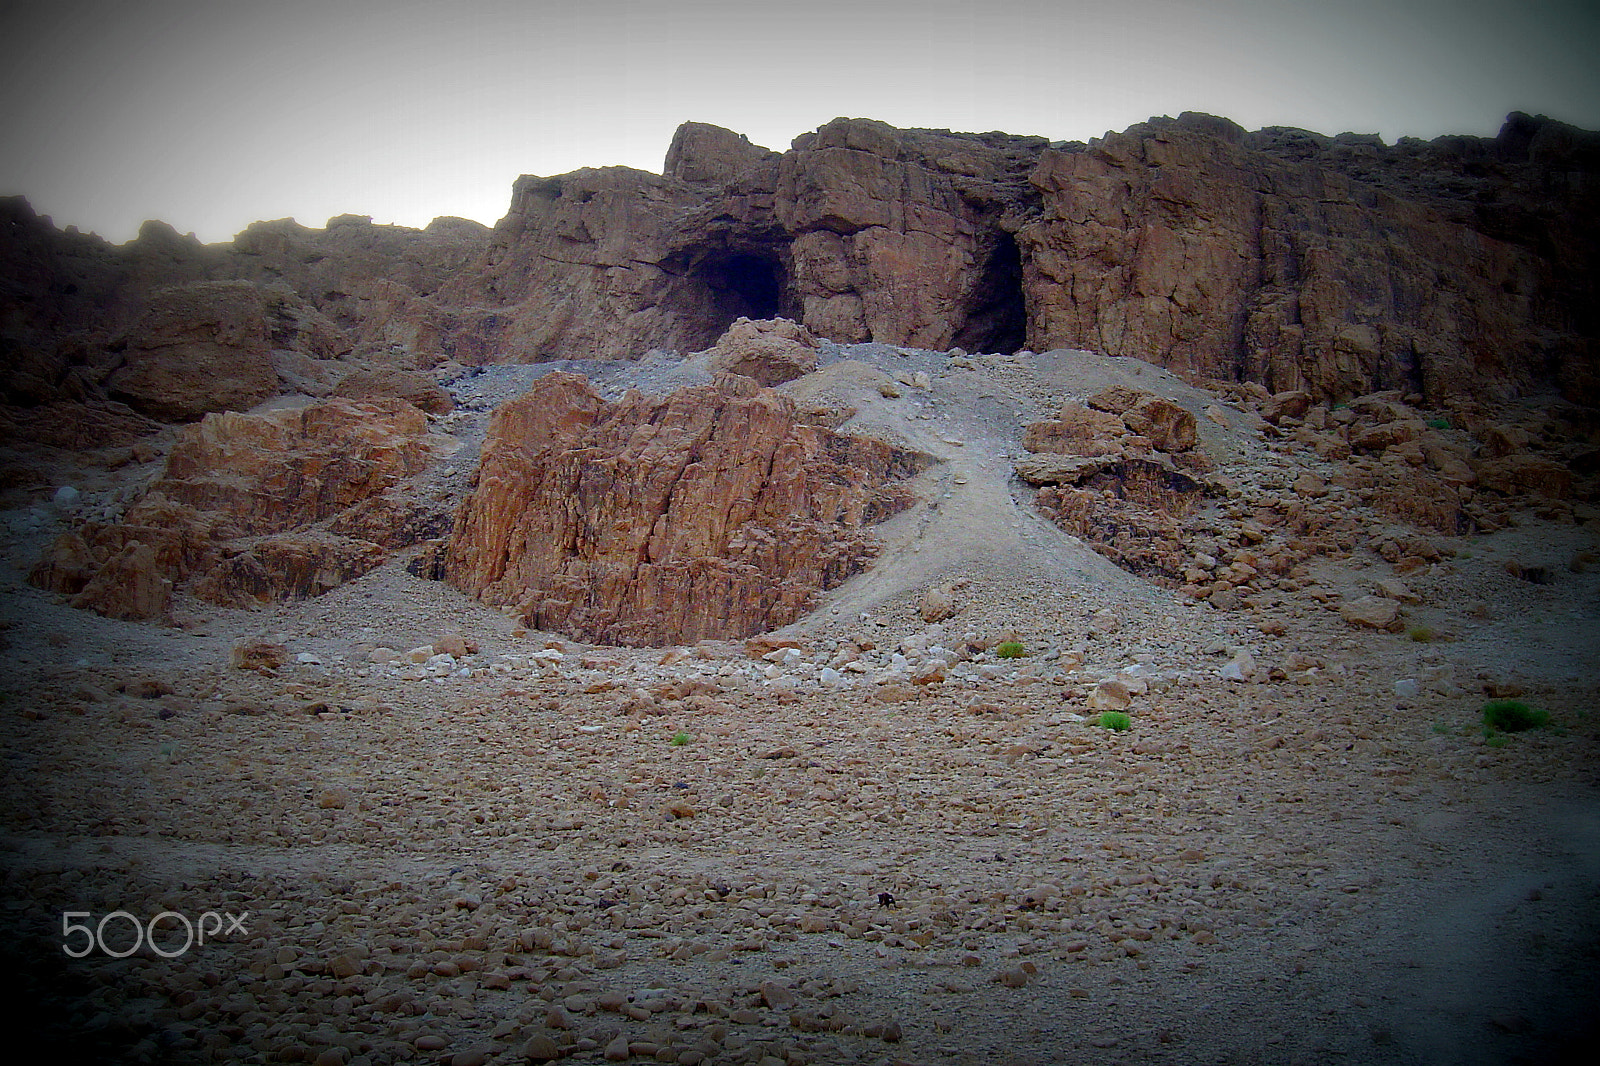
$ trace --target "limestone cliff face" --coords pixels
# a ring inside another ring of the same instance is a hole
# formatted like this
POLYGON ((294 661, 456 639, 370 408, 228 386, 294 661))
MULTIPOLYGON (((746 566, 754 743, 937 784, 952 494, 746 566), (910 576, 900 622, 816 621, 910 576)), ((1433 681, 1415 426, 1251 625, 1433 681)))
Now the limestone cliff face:
POLYGON ((1384 145, 1375 137, 1275 129, 1247 133, 1227 120, 1185 113, 1076 145, 1011 135, 899 129, 866 119, 836 119, 777 154, 712 125, 687 123, 674 138, 661 176, 617 167, 516 180, 509 212, 490 232, 468 221, 442 219, 421 231, 341 215, 319 231, 285 220, 250 226, 232 244, 204 247, 156 222, 120 249, 83 234, 60 233, 15 198, 0 204, 0 346, 11 368, 0 401, 23 406, 117 398, 166 421, 245 405, 266 389, 326 394, 350 366, 412 369, 562 358, 635 358, 652 348, 706 349, 737 319, 792 318, 823 339, 980 350, 1080 348, 1150 360, 1197 377, 1250 382, 1331 401, 1391 388, 1438 405, 1460 406, 1549 390, 1592 406, 1600 360, 1600 137, 1549 120, 1514 114, 1495 139, 1459 137, 1384 145), (225 351, 236 396, 170 396, 170 375, 134 388, 152 361, 145 328, 174 292, 215 283, 252 286, 266 305, 265 332, 225 351))
POLYGON ((605 402, 577 375, 551 372, 523 397, 499 408, 490 424, 475 491, 459 511, 444 565, 448 581, 489 603, 516 605, 529 625, 604 644, 662 645, 750 635, 786 625, 810 609, 814 595, 863 569, 877 551, 869 527, 911 501, 893 482, 921 467, 919 456, 805 423, 788 400, 739 376, 653 398, 632 393, 616 403, 605 402))
POLYGON ((1210 117, 1187 115, 1176 121, 1151 122, 1082 149, 1045 151, 1031 179, 1041 193, 1041 214, 1019 229, 1030 309, 1030 341, 1036 348, 1077 347, 1150 360, 1204 377, 1259 382, 1275 390, 1303 390, 1323 399, 1394 387, 1439 402, 1505 397, 1557 384, 1576 394, 1591 389, 1596 337, 1578 315, 1594 285, 1594 253, 1552 247, 1557 229, 1594 226, 1578 205, 1593 202, 1593 153, 1588 160, 1591 188, 1569 198, 1551 196, 1545 218, 1526 218, 1522 228, 1485 225, 1486 210, 1527 192, 1515 186, 1540 165, 1520 156, 1509 132, 1495 142, 1385 149, 1364 138, 1323 139, 1296 131, 1246 132, 1210 117))
POLYGON ((1549 121, 1514 115, 1497 139, 1451 138, 1386 146, 1373 137, 1274 129, 1248 133, 1223 119, 1185 113, 1082 144, 1049 145, 1037 138, 896 129, 871 120, 836 119, 775 157, 724 131, 689 126, 675 139, 665 178, 631 171, 586 171, 556 179, 524 178, 489 250, 449 291, 476 311, 455 313, 456 347, 492 359, 634 355, 652 346, 691 350, 706 346, 735 318, 790 317, 825 339, 994 350, 1076 348, 1145 359, 1203 378, 1253 382, 1333 400, 1393 387, 1435 403, 1464 405, 1549 389, 1586 404, 1596 395, 1596 247, 1600 247, 1600 138, 1549 121))

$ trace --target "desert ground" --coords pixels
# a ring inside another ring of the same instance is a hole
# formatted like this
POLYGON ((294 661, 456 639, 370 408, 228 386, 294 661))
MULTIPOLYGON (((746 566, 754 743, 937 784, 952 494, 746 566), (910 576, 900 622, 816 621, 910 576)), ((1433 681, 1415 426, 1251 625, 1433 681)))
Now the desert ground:
MULTIPOLYGON (((545 632, 407 569, 408 554, 314 599, 233 611, 179 597, 168 624, 121 622, 76 609, 24 580, 51 537, 155 475, 156 462, 94 475, 67 506, 47 500, 6 513, 1 839, 11 1040, 47 1061, 389 1063, 654 1062, 747 1064, 1588 1062, 1600 1016, 1600 522, 1580 508, 1512 507, 1498 530, 1429 538, 1435 557, 1395 562, 1378 548, 1394 523, 1333 492, 1361 531, 1342 550, 1312 556, 1228 610, 1126 571, 1047 520, 1013 471, 1024 427, 1067 398, 1126 383, 1202 412, 1203 444, 1237 495, 1208 502, 1221 543, 1250 520, 1252 501, 1330 463, 1271 434, 1237 397, 1204 392, 1138 361, 1068 353, 957 356, 877 345, 827 346, 820 370, 783 387, 798 400, 854 409, 844 427, 932 455, 913 506, 877 527, 882 554, 793 625, 764 637, 669 648, 597 647, 545 632), (1480 714, 1489 697, 1515 697, 1550 713, 1548 727, 1485 735, 1480 714), (1384 629, 1351 622, 1338 609, 1382 586, 1400 614, 1384 629), (182 925, 210 912, 240 919, 191 944, 182 925), (1126 707, 1128 730, 1096 724, 1107 700, 1126 707), (136 921, 151 940, 123 958, 136 921)), ((459 407, 432 424, 449 443, 417 490, 452 504, 467 494, 487 415, 548 366, 494 368, 447 382, 459 407)), ((608 396, 705 380, 705 366, 656 352, 636 363, 571 364, 608 396)))

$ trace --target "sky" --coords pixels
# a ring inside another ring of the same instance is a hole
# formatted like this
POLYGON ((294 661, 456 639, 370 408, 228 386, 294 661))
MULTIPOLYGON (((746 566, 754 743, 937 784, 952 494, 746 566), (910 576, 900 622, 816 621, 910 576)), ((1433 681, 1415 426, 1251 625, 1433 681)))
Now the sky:
POLYGON ((492 223, 505 213, 518 174, 554 175, 587 166, 625 165, 659 173, 674 129, 688 119, 722 125, 776 150, 838 116, 876 118, 898 126, 1041 135, 1054 140, 1087 140, 1156 116, 1195 110, 1225 116, 1252 130, 1268 125, 1427 138, 1449 133, 1492 136, 1513 109, 1600 130, 1600 3, 1576 0, 789 0, 107 0, 0 0, 0 195, 25 194, 38 212, 120 244, 153 217, 209 242, 225 241, 254 221, 290 217, 312 227, 345 212, 416 227, 448 214, 492 223))

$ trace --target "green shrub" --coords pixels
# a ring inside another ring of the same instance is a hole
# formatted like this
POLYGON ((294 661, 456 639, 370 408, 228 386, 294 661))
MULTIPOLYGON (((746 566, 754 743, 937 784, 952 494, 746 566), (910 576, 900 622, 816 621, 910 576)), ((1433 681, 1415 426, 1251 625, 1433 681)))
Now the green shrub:
POLYGON ((1550 716, 1546 710, 1532 707, 1522 701, 1513 699, 1495 699, 1485 704, 1482 713, 1485 732, 1498 731, 1506 733, 1517 732, 1543 727, 1549 724, 1550 716))
POLYGON ((1410 640, 1422 643, 1432 642, 1437 639, 1437 634, 1431 627, 1421 624, 1417 624, 1410 627, 1407 631, 1410 640))
POLYGON ((1449 418, 1439 417, 1427 421, 1427 427, 1439 430, 1448 430, 1452 428, 1449 418))
POLYGON ((1024 657, 1027 653, 1023 645, 1017 641, 1005 641, 996 646, 995 653, 998 657, 1011 659, 1024 657))
POLYGON ((1132 724, 1131 717, 1126 713, 1114 711, 1107 711, 1101 713, 1094 721, 1095 725, 1120 732, 1129 730, 1132 724))
POLYGON ((1503 748, 1509 743, 1510 738, 1503 734, 1497 734, 1487 737, 1485 742, 1486 746, 1494 748, 1503 748))
POLYGON ((688 733, 680 730, 671 737, 669 743, 675 746, 683 746, 689 744, 692 738, 688 733))

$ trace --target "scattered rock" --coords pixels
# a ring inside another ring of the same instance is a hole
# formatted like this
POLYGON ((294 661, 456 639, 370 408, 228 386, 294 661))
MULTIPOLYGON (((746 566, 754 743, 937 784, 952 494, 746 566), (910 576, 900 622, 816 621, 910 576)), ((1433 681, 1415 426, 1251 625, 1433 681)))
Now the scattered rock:
POLYGON ((1350 625, 1381 630, 1391 630, 1399 628, 1399 605, 1395 600, 1374 595, 1366 595, 1346 602, 1340 606, 1340 617, 1350 625))

